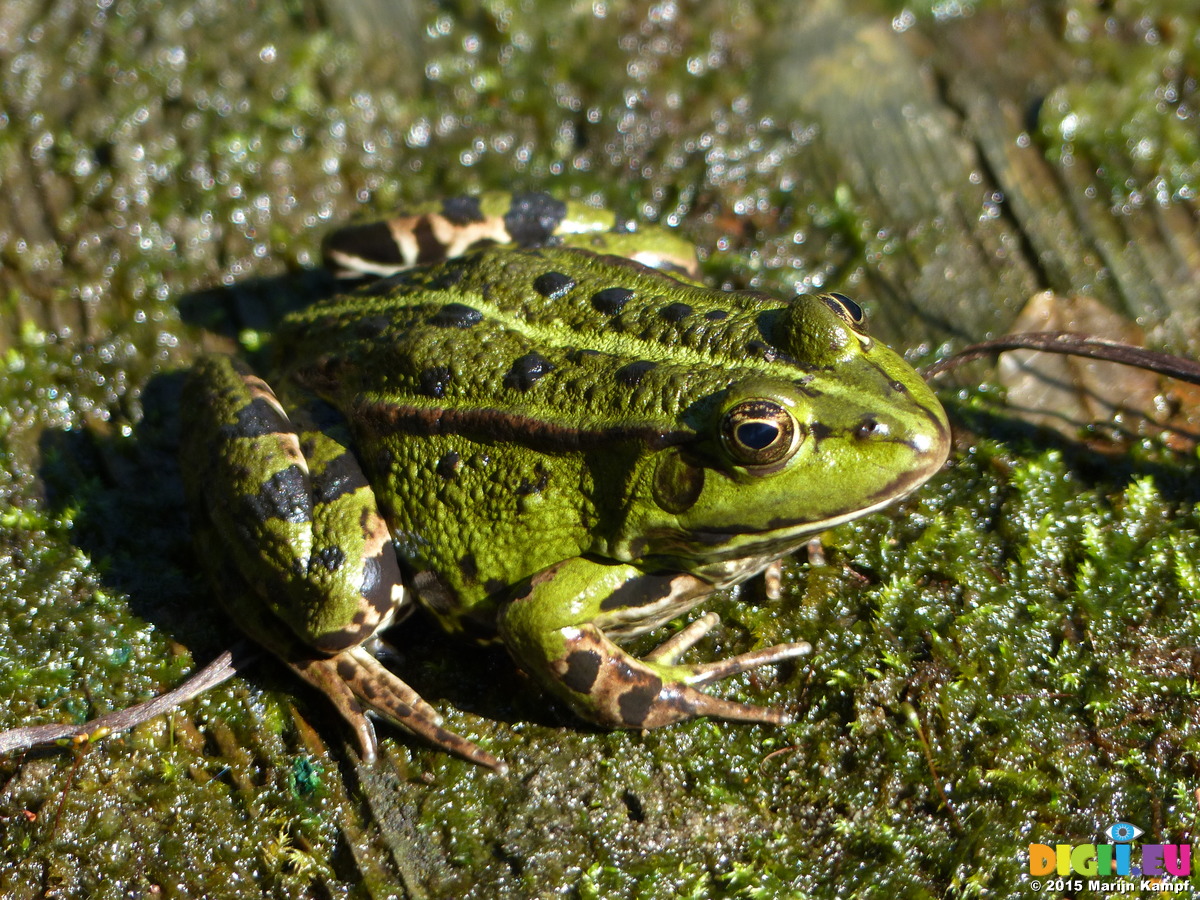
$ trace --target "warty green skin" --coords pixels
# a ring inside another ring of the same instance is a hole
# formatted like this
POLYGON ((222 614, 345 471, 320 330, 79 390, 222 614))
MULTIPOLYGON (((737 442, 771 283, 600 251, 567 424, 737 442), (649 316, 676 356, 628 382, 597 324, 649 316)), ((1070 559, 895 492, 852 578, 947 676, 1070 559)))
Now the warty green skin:
POLYGON ((607 727, 648 728, 700 715, 766 722, 786 721, 781 711, 711 698, 695 686, 804 652, 806 645, 783 645, 702 666, 675 663, 707 626, 701 625, 637 661, 612 641, 672 619, 718 587, 740 582, 830 525, 870 512, 911 491, 940 467, 948 450, 947 420, 933 393, 899 356, 860 331, 840 299, 718 292, 617 257, 571 248, 514 249, 499 247, 391 277, 289 316, 279 332, 274 387, 280 419, 268 426, 245 410, 270 408, 266 386, 219 358, 202 363, 188 388, 190 489, 204 551, 219 576, 224 601, 244 627, 330 696, 357 730, 366 757, 375 749, 364 706, 465 757, 500 770, 503 764, 464 738, 443 731, 434 712, 360 647, 415 596, 450 631, 505 643, 517 662, 582 716, 607 727), (732 444, 728 417, 757 403, 795 424, 796 439, 764 464, 748 464, 732 444), (296 471, 306 457, 314 482, 310 511, 298 510, 296 471))

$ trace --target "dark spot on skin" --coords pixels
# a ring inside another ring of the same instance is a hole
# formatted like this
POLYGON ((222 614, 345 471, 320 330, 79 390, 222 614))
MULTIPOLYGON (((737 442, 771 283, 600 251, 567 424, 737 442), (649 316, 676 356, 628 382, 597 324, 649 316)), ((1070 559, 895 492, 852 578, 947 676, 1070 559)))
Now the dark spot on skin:
POLYGON ((479 323, 483 318, 483 312, 465 304, 453 302, 444 305, 428 319, 429 323, 437 327, 445 327, 463 329, 469 328, 479 323))
POLYGON ((819 444, 823 440, 831 436, 833 433, 832 429, 827 425, 818 421, 809 422, 809 431, 815 443, 819 444))
POLYGON ((523 480, 516 490, 517 495, 523 496, 543 492, 548 484, 549 474, 541 471, 540 476, 536 482, 531 482, 527 480, 523 480))
POLYGON ((895 380, 889 381, 889 386, 895 391, 899 393, 908 393, 908 387, 902 382, 895 380))
POLYGON ((337 661, 336 666, 336 671, 339 677, 344 681, 353 681, 358 673, 355 665, 350 659, 342 659, 337 661))
POLYGON ((389 544, 383 548, 378 555, 362 559, 362 576, 359 588, 360 595, 368 602, 375 613, 377 622, 397 604, 392 595, 392 588, 402 581, 397 558, 389 544))
POLYGON ((515 361, 503 378, 503 384, 506 388, 518 390, 522 392, 528 391, 540 378, 554 370, 555 366, 535 351, 530 351, 515 361))
POLYGON ((354 456, 350 452, 346 452, 327 463, 321 472, 311 475, 312 492, 315 503, 320 504, 330 503, 361 488, 367 487, 367 482, 354 456))
POLYGON ((674 302, 660 309, 659 314, 662 318, 670 322, 677 322, 681 321, 693 312, 693 308, 688 304, 680 302, 674 302))
POLYGON ((367 617, 365 611, 360 609, 354 616, 352 619, 351 624, 359 627, 365 625, 367 617))
POLYGON ((633 609, 653 604, 670 596, 673 589, 674 575, 664 575, 646 574, 629 580, 621 585, 602 601, 599 607, 602 611, 617 609, 633 609))
POLYGON ((459 283, 464 277, 466 273, 463 268, 455 266, 456 267, 444 268, 439 269, 435 277, 429 280, 427 286, 431 290, 439 290, 453 287, 459 283))
POLYGON ((594 309, 605 314, 618 314, 624 306, 633 296, 634 292, 628 289, 619 287, 612 287, 600 291, 592 296, 591 303, 594 309))
POLYGON ((424 264, 444 259, 446 248, 434 232, 430 219, 426 216, 422 216, 413 227, 412 232, 418 247, 416 264, 424 264))
POLYGON ((747 342, 745 350, 748 355, 764 359, 770 361, 775 359, 776 353, 775 349, 763 341, 755 339, 747 342))
POLYGON ((545 243, 552 235, 566 215, 566 203, 540 191, 520 194, 514 194, 510 208, 504 217, 505 226, 514 243, 523 246, 532 246, 545 243))
POLYGON ((364 339, 370 339, 375 338, 385 333, 390 323, 390 318, 383 316, 372 316, 361 320, 355 324, 354 330, 357 337, 364 339))
POLYGON ((470 581, 474 581, 478 574, 478 568, 476 560, 473 554, 468 553, 460 558, 458 562, 459 569, 464 578, 470 581))
POLYGON ((352 225, 339 229, 328 236, 323 243, 323 252, 329 268, 336 268, 338 264, 331 260, 331 253, 338 252, 348 256, 367 259, 387 264, 403 265, 405 261, 388 225, 384 222, 374 222, 369 224, 352 225))
POLYGON ((437 366, 422 371, 419 377, 418 390, 422 395, 434 398, 442 398, 451 379, 451 372, 449 368, 444 366, 437 366))
POLYGON ((677 448, 663 453, 655 470, 654 483, 654 499, 665 511, 678 515, 693 507, 703 491, 706 476, 704 467, 691 463, 677 448))
POLYGON ((535 278, 533 285, 536 292, 549 299, 559 299, 571 291, 576 285, 575 280, 568 275, 558 272, 547 272, 535 278))
POLYGON ((491 578, 484 581, 484 588, 488 595, 496 594, 507 589, 509 585, 501 579, 491 578))
POLYGON ((307 478, 298 465, 291 465, 271 476, 262 486, 257 494, 245 497, 245 501, 253 511, 254 515, 262 520, 277 518, 292 524, 298 524, 312 521, 312 502, 307 478))
POLYGON ((720 321, 728 317, 728 311, 720 309, 714 309, 706 313, 704 317, 706 320, 713 321, 720 321))
POLYGON ((601 662, 601 657, 598 652, 591 650, 574 650, 565 659, 566 670, 561 677, 562 684, 579 693, 586 694, 591 690, 598 676, 601 662))
POLYGON ((485 217, 482 212, 479 197, 462 195, 444 200, 442 206, 442 215, 454 225, 461 226, 476 222, 484 221, 485 217))
POLYGON ((662 683, 659 678, 655 677, 643 684, 629 689, 622 693, 618 700, 618 707, 622 722, 631 727, 640 727, 646 720, 661 691, 662 683))
POLYGON ((274 406, 264 398, 258 397, 248 404, 239 409, 234 424, 228 427, 228 432, 237 437, 255 438, 277 433, 292 431, 290 424, 282 417, 274 406))
POLYGON ((518 602, 528 598, 533 593, 533 584, 531 578, 526 578, 512 587, 512 602, 518 602))
MULTIPOLYGON (((338 383, 343 377, 343 373, 350 361, 345 358, 339 358, 325 353, 314 358, 313 362, 306 377, 310 385, 338 383)), ((367 336, 364 340, 373 340, 375 336, 367 336)))
POLYGON ((657 363, 653 361, 636 361, 627 364, 617 369, 614 375, 618 382, 629 387, 636 387, 647 373, 656 367, 657 363))
POLYGON ((442 456, 437 463, 436 470, 437 474, 443 478, 448 480, 456 477, 460 466, 460 454, 456 451, 449 451, 442 456))
POLYGON ((768 362, 780 362, 792 366, 800 366, 794 358, 771 344, 756 339, 746 343, 746 353, 751 356, 756 357, 768 362))
POLYGON ((337 547, 330 546, 322 548, 315 553, 315 560, 329 572, 335 572, 344 564, 346 557, 345 552, 337 547))
POLYGON ((371 681, 363 679, 356 684, 357 691, 361 692, 363 699, 372 700, 377 696, 377 690, 375 686, 371 681))

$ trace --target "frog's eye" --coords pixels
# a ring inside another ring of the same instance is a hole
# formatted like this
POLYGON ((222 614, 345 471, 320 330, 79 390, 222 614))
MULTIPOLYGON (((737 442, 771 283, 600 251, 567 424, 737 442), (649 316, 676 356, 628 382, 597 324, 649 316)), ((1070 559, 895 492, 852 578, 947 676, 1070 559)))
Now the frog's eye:
POLYGON ((862 332, 866 331, 866 314, 860 305, 850 298, 840 293, 832 292, 820 295, 820 299, 834 312, 848 324, 856 330, 862 332))
POLYGON ((748 466, 763 466, 781 463, 791 456, 800 442, 801 428, 789 411, 774 401, 762 399, 751 399, 740 402, 727 411, 722 420, 722 438, 725 446, 735 461, 748 466))

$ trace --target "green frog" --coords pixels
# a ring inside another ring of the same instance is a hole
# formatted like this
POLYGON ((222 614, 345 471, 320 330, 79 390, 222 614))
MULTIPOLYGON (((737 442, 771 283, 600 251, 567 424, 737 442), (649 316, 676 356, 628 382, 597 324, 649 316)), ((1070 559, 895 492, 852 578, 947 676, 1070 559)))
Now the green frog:
POLYGON ((458 198, 380 223, 352 226, 327 239, 325 258, 343 273, 384 277, 285 317, 276 335, 269 383, 228 356, 201 359, 185 388, 183 455, 196 541, 223 605, 242 628, 330 698, 354 730, 365 762, 377 755, 370 712, 466 759, 502 772, 504 763, 468 738, 445 729, 436 710, 375 658, 375 636, 420 604, 448 631, 479 642, 501 641, 521 668, 580 716, 607 728, 650 729, 701 716, 760 723, 788 722, 784 710, 721 699, 699 689, 712 681, 803 654, 808 644, 782 644, 703 664, 679 661, 716 620, 706 615, 639 659, 621 648, 620 642, 676 619, 713 592, 754 576, 822 530, 877 510, 916 489, 942 466, 950 444, 946 416, 931 390, 899 355, 868 336, 859 305, 837 293, 779 299, 759 292, 711 290, 696 280, 694 251, 669 232, 634 228, 610 215, 536 193, 458 198))

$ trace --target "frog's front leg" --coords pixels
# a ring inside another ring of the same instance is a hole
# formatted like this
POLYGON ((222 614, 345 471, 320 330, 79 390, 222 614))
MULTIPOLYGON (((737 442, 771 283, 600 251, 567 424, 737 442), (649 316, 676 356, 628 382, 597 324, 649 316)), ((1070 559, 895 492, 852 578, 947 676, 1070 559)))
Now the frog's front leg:
POLYGON ((196 365, 183 396, 183 461, 197 546, 207 563, 222 604, 244 630, 328 696, 355 731, 365 762, 375 759, 377 738, 365 712, 371 711, 449 751, 501 772, 504 764, 469 741, 442 728, 440 715, 414 691, 361 647, 408 602, 388 529, 365 477, 350 450, 344 423, 316 402, 290 417, 265 383, 227 357, 209 357, 196 365))
POLYGON ((708 615, 640 660, 623 651, 604 632, 632 631, 630 625, 664 620, 686 610, 712 591, 712 586, 689 574, 649 574, 625 564, 606 565, 579 558, 566 561, 535 575, 501 611, 500 626, 504 641, 519 663, 583 717, 607 727, 649 729, 700 716, 764 723, 785 723, 791 719, 780 709, 749 705, 710 696, 694 687, 770 663, 806 654, 812 648, 806 643, 782 644, 708 664, 688 665, 674 663, 675 658, 699 639, 717 619, 708 615))

